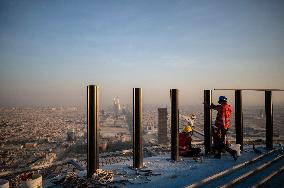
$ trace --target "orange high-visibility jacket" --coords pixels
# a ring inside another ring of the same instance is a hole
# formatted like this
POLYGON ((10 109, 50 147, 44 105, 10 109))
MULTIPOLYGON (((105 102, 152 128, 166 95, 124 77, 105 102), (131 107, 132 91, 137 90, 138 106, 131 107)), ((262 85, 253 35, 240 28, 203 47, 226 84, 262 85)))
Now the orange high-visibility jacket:
POLYGON ((231 106, 229 104, 225 103, 221 105, 217 105, 217 106, 213 108, 219 112, 217 114, 215 126, 219 128, 223 128, 228 129, 230 126, 230 118, 232 110, 231 111, 231 106))

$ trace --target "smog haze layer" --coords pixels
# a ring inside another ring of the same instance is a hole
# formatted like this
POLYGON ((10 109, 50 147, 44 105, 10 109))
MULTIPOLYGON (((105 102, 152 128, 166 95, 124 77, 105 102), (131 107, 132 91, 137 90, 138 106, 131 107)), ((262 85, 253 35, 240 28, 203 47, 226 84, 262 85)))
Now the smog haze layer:
MULTIPOLYGON (((276 88, 283 89, 284 77, 284 2, 280 0, 264 1, 220 1, 216 2, 206 1, 127 1, 33 1, 15 1, 2 0, 0 6, 0 106, 7 106, 86 105, 86 86, 90 84, 96 84, 100 86, 100 94, 101 104, 106 105, 112 104, 114 97, 119 97, 122 104, 132 104, 132 87, 143 87, 143 103, 148 104, 169 104, 169 89, 174 88, 180 89, 181 103, 195 105, 203 103, 203 89, 226 88, 276 88)), ((264 105, 264 92, 244 92, 244 103, 254 105, 264 105)), ((274 91, 273 96, 274 103, 284 104, 284 94, 274 91)), ((233 92, 219 92, 214 92, 214 103, 219 95, 226 95, 232 103, 234 98, 233 92)))

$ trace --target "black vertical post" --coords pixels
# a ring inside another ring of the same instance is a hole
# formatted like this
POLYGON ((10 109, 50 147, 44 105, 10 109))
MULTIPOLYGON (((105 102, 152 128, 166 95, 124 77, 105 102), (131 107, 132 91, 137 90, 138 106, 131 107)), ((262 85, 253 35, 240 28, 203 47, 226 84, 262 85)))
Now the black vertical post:
POLYGON ((142 168, 143 166, 143 154, 142 135, 142 89, 140 88, 133 88, 133 167, 136 168, 142 168))
POLYGON ((179 101, 178 96, 179 98, 179 93, 178 89, 172 89, 170 90, 171 104, 171 160, 176 161, 180 160, 179 159, 179 101))
POLYGON ((235 90, 235 121, 236 139, 236 144, 240 144, 241 146, 241 150, 243 150, 243 121, 242 104, 242 91, 240 90, 235 90))
POLYGON ((265 91, 265 105, 266 123, 266 149, 273 149, 273 110, 272 95, 272 91, 265 91))
POLYGON ((87 174, 88 178, 92 177, 92 176, 99 167, 99 148, 98 143, 99 145, 98 132, 98 87, 95 85, 89 85, 87 88, 87 132, 88 136, 87 141, 87 174))
POLYGON ((211 134, 212 116, 212 112, 209 105, 211 105, 212 101, 212 91, 210 90, 204 90, 204 139, 205 153, 206 155, 210 153, 211 152, 211 148, 212 138, 211 134))

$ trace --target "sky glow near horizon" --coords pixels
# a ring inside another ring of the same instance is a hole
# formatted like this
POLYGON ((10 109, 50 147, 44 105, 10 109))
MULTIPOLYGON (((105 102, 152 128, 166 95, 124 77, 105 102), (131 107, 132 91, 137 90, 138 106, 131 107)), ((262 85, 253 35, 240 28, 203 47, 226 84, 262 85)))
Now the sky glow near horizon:
MULTIPOLYGON (((97 83, 101 89, 101 104, 112 104, 114 97, 119 97, 122 103, 132 104, 132 87, 142 87, 144 104, 169 104, 169 89, 174 88, 180 89, 181 99, 182 104, 203 104, 203 89, 226 88, 284 88, 284 1, 279 0, 265 1, 207 1, 165 1, 159 0, 123 1, 25 1, 1 0, 0 8, 0 105, 86 105, 86 85, 97 83)), ((251 104, 263 104, 263 93, 245 92, 244 100, 251 104)), ((284 92, 274 92, 274 102, 284 104, 284 92)), ((215 98, 224 93, 233 99, 233 92, 219 92, 214 92, 215 98)))

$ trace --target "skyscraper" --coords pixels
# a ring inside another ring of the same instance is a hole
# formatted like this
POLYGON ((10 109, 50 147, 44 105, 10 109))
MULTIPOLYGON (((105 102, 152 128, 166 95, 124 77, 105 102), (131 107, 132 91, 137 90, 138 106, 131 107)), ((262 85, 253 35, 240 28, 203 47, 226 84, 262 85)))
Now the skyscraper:
POLYGON ((117 118, 121 109, 119 99, 118 98, 114 98, 114 113, 116 118, 117 118))
POLYGON ((166 145, 168 140, 167 137, 167 108, 158 108, 158 143, 161 144, 162 144, 166 145))

